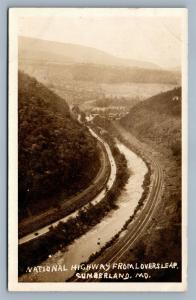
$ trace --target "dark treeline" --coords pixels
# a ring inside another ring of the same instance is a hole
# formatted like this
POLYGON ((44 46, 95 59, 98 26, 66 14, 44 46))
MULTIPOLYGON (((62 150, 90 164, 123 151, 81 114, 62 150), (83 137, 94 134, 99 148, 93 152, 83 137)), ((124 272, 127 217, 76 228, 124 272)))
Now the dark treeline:
POLYGON ((122 189, 127 181, 129 176, 126 159, 123 154, 121 154, 111 138, 107 134, 107 141, 110 145, 112 152, 114 156, 117 167, 117 174, 116 179, 113 186, 111 190, 107 192, 103 200, 94 206, 89 203, 88 207, 80 210, 79 214, 76 218, 70 219, 65 223, 60 222, 58 226, 54 228, 52 226, 50 232, 32 241, 19 246, 19 274, 23 274, 28 267, 36 265, 40 263, 44 260, 48 258, 48 255, 53 254, 60 249, 62 249, 69 244, 89 230, 90 228, 100 222, 103 217, 112 209, 117 209, 116 201, 122 189))
POLYGON ((18 99, 19 105, 18 109, 19 115, 19 193, 19 215, 20 219, 28 214, 38 214, 42 209, 47 209, 52 205, 56 205, 59 198, 51 200, 53 195, 63 191, 65 196, 70 195, 87 186, 96 174, 100 164, 99 159, 99 152, 97 146, 97 142, 91 135, 86 127, 82 125, 71 116, 68 106, 66 102, 37 81, 23 73, 19 72, 19 82, 18 99))

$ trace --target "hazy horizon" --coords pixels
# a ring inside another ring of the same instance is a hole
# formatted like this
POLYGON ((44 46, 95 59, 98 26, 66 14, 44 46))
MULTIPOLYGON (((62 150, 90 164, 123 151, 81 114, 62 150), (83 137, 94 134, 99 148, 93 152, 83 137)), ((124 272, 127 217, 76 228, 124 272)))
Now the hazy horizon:
POLYGON ((181 66, 181 36, 182 32, 181 23, 181 17, 177 16, 168 17, 158 16, 150 16, 146 17, 140 16, 112 16, 102 16, 98 14, 96 18, 89 15, 82 17, 74 15, 67 17, 60 17, 53 15, 49 16, 21 17, 19 23, 19 35, 26 37, 69 44, 79 45, 96 49, 104 52, 119 58, 148 62, 153 63, 163 68, 168 69, 177 68, 181 66))

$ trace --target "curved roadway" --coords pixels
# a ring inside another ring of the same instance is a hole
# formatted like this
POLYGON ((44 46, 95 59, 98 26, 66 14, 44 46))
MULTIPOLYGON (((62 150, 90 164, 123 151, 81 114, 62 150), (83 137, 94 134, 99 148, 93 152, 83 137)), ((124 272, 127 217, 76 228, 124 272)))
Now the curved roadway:
MULTIPOLYGON (((117 126, 118 131, 120 127, 121 136, 123 136, 129 142, 130 140, 132 145, 134 140, 134 146, 139 150, 145 151, 145 157, 151 165, 153 172, 151 183, 151 188, 147 198, 144 205, 135 217, 133 221, 129 224, 125 234, 116 241, 113 245, 108 248, 96 259, 91 263, 94 264, 118 263, 122 258, 134 245, 154 222, 153 218, 156 213, 157 208, 161 198, 163 183, 163 172, 161 167, 158 161, 151 157, 152 153, 146 149, 142 149, 143 144, 134 137, 129 133, 119 126, 117 126)), ((84 280, 76 278, 69 281, 82 281, 84 280)), ((99 281, 96 279, 87 279, 84 281, 99 281)))
MULTIPOLYGON (((30 233, 19 239, 19 245, 26 243, 43 235, 50 231, 50 227, 53 226, 53 227, 57 226, 60 222, 66 222, 69 218, 74 217, 76 217, 80 209, 85 207, 91 202, 94 206, 98 203, 104 198, 105 194, 105 189, 106 185, 108 191, 112 186, 115 180, 116 176, 116 165, 110 149, 109 145, 96 134, 93 130, 89 128, 89 129, 91 133, 101 144, 104 148, 106 153, 107 159, 109 160, 110 168, 110 174, 106 181, 102 187, 98 192, 94 198, 86 203, 81 207, 75 211, 69 214, 64 217, 57 220, 49 224, 30 233)), ((74 203, 71 201, 79 200, 87 194, 87 191, 89 194, 89 187, 84 191, 82 192, 78 195, 71 199, 69 205, 74 203)), ((93 182, 93 187, 97 182, 97 177, 95 178, 93 182)), ((102 176, 103 178, 103 171, 99 172, 99 177, 102 176)), ((106 162, 103 164, 106 165, 106 162)))

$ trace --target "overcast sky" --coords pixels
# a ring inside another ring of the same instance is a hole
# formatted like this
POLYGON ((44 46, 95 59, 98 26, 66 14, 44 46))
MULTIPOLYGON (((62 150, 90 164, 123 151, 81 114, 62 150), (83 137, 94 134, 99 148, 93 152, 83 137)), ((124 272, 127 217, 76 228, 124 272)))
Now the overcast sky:
POLYGON ((98 15, 96 18, 90 15, 82 16, 59 16, 54 14, 51 18, 47 16, 25 17, 20 18, 19 27, 19 33, 20 35, 61 42, 66 43, 78 44, 93 47, 104 51, 119 57, 124 58, 146 61, 155 63, 164 68, 174 68, 180 66, 181 58, 181 24, 182 20, 179 16, 171 17, 161 17, 123 16, 106 16, 98 15))

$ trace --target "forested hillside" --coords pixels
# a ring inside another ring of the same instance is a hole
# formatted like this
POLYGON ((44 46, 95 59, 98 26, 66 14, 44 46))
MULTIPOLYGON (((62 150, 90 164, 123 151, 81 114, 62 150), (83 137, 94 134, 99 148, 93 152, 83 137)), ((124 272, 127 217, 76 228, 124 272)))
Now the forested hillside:
MULTIPOLYGON (((129 131, 133 133, 137 138, 143 142, 143 145, 150 146, 151 152, 151 159, 154 159, 161 165, 163 172, 164 187, 160 204, 154 220, 154 228, 144 236, 141 243, 137 245, 132 253, 126 256, 128 261, 134 260, 147 262, 152 261, 156 262, 177 261, 180 270, 181 262, 181 241, 182 201, 181 186, 182 182, 181 173, 181 106, 181 88, 177 88, 170 91, 163 93, 141 102, 131 109, 129 114, 121 120, 121 124, 129 131)), ((158 280, 169 281, 181 281, 181 275, 179 270, 173 270, 170 274, 166 272, 159 273, 158 280)))
POLYGON ((19 71, 19 88, 18 92, 19 112, 19 155, 18 159, 19 163, 19 216, 23 217, 30 213, 37 213, 42 209, 58 204, 59 198, 55 196, 63 191, 64 195, 70 195, 75 193, 80 189, 88 185, 95 175, 99 166, 99 155, 96 141, 90 134, 87 128, 82 125, 71 116, 68 106, 65 101, 56 95, 34 79, 19 71))
POLYGON ((133 133, 140 139, 145 139, 150 140, 158 144, 162 144, 163 147, 169 148, 172 152, 174 156, 180 156, 181 144, 181 88, 175 88, 173 90, 159 94, 138 104, 132 108, 127 116, 121 120, 121 124, 128 129, 133 133))

